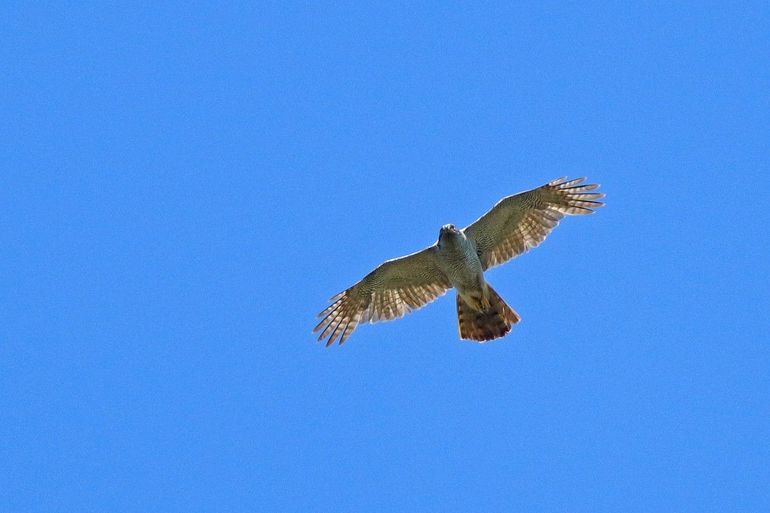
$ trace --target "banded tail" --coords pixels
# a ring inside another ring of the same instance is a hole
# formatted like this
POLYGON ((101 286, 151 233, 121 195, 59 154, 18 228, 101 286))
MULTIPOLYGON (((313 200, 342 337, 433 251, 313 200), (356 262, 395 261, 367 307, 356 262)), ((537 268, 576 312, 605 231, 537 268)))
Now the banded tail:
POLYGON ((484 311, 480 311, 471 307, 458 293, 456 297, 459 330, 460 338, 484 342, 504 336, 509 332, 512 326, 520 321, 520 317, 497 293, 492 287, 487 284, 489 296, 490 307, 484 311))

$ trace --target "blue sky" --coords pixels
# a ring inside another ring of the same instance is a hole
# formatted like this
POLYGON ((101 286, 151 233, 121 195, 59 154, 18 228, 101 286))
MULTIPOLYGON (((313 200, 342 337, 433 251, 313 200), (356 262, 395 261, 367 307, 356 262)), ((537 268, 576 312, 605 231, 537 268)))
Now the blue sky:
POLYGON ((770 288, 768 218, 770 155, 770 10, 763 4, 645 3, 387 3, 168 3, 126 6, 79 2, 38 5, 3 3, 0 225, 0 510, 9 512, 238 511, 533 511, 545 512, 766 511, 770 508, 770 288), (351 285, 382 261, 432 244, 442 223, 469 224, 502 197, 563 175, 584 176, 602 185, 608 205, 593 216, 565 219, 540 248, 488 273, 488 280, 524 319, 506 338, 484 346, 458 341, 453 293, 397 322, 361 326, 342 348, 323 349, 309 332, 329 296, 351 285))

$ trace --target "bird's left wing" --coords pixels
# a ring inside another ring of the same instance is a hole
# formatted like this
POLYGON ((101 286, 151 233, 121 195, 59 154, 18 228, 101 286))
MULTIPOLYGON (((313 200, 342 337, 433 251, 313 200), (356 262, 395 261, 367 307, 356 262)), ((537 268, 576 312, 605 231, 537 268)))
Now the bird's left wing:
POLYGON ((593 209, 604 205, 596 200, 605 196, 601 193, 592 192, 600 186, 596 184, 583 184, 585 177, 571 180, 560 178, 534 189, 503 198, 488 212, 463 230, 467 237, 474 242, 484 270, 503 263, 540 244, 565 215, 580 215, 593 213, 593 209))
POLYGON ((359 323, 384 321, 398 318, 429 303, 444 294, 452 285, 438 266, 436 254, 437 249, 435 245, 418 252, 384 262, 353 286, 331 298, 332 304, 317 315, 322 319, 312 332, 321 331, 318 341, 328 336, 327 347, 339 338, 340 345, 351 335, 359 323))

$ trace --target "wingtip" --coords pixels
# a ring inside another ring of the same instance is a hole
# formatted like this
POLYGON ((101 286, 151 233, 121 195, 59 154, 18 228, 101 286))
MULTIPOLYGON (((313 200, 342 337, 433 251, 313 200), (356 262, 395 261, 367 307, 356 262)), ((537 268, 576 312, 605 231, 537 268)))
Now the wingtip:
POLYGON ((557 178, 549 182, 548 185, 558 185, 567 180, 568 177, 567 176, 564 176, 557 178))
POLYGON ((592 214, 596 212, 595 208, 596 209, 601 208, 605 206, 605 203, 600 202, 596 202, 596 204, 592 206, 589 213, 592 214))

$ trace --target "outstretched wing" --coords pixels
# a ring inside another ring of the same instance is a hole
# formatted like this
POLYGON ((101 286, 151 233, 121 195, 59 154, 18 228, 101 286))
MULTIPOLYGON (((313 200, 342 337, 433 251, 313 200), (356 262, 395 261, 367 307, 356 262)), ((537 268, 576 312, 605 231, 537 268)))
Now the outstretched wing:
POLYGON ((328 336, 327 347, 338 338, 341 345, 351 335, 359 323, 384 321, 398 318, 429 303, 442 295, 451 287, 451 283, 440 269, 435 255, 437 250, 436 245, 406 256, 386 261, 353 286, 331 298, 332 304, 317 315, 323 318, 312 332, 321 331, 318 341, 328 336))
POLYGON ((604 197, 603 193, 589 192, 599 188, 598 184, 582 184, 586 178, 579 178, 568 181, 563 177, 531 190, 503 198, 488 212, 463 230, 467 237, 475 242, 479 257, 485 270, 505 262, 540 244, 565 215, 580 215, 593 213, 593 209, 604 205, 594 200, 604 197))

